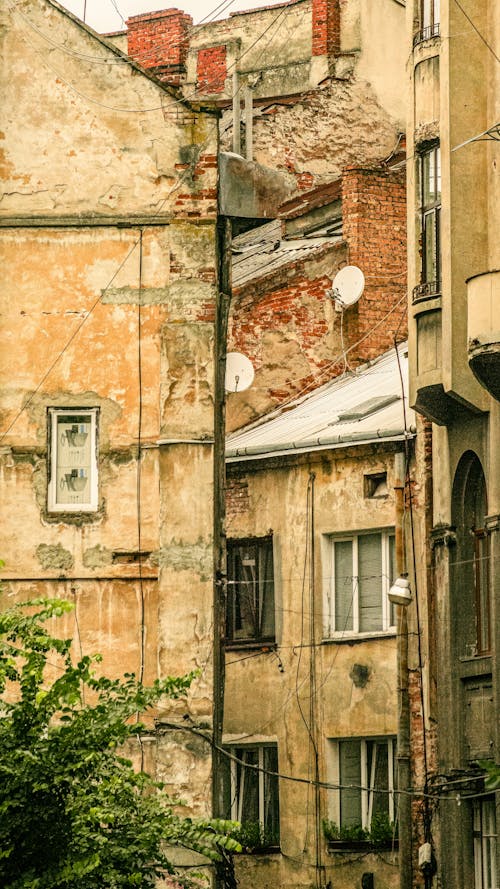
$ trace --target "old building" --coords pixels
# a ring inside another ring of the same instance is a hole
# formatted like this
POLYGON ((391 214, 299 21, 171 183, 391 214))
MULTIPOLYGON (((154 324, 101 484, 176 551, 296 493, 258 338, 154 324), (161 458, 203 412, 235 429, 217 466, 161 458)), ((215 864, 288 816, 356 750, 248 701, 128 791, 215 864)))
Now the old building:
MULTIPOLYGON (((432 462, 433 496, 429 509, 426 553, 415 578, 420 600, 419 650, 410 640, 411 667, 423 678, 424 694, 411 702, 414 781, 428 790, 427 804, 417 819, 417 844, 432 843, 438 873, 432 881, 433 863, 424 864, 425 884, 462 889, 495 889, 498 885, 498 798, 485 790, 479 760, 499 761, 499 657, 500 461, 499 348, 500 336, 498 146, 498 110, 500 11, 498 3, 483 0, 468 5, 452 0, 420 2, 407 3, 412 46, 408 138, 408 212, 410 315, 410 401, 432 424, 432 462)), ((418 870, 416 856, 413 862, 413 879, 416 883, 418 870)), ((409 628, 417 630, 414 610, 409 628)), ((411 867, 403 885, 411 885, 411 867)))
MULTIPOLYGON (((217 180, 217 117, 192 106, 51 0, 31 0, 2 7, 2 197, 0 204, 3 293, 1 491, 3 517, 1 551, 6 564, 3 584, 7 597, 62 596, 74 601, 75 613, 59 631, 72 637, 85 653, 101 652, 108 676, 132 671, 149 683, 157 676, 201 670, 187 700, 176 705, 180 713, 211 724, 214 698, 212 672, 214 445, 214 337, 218 270, 216 264, 217 180)), ((152 736, 143 748, 149 766, 168 781, 176 761, 175 786, 196 814, 212 811, 210 747, 187 748, 184 735, 152 736)), ((176 712, 173 704, 165 709, 170 721, 176 712)))
POLYGON ((259 852, 236 861, 241 889, 265 886, 374 886, 385 889, 399 885, 397 861, 397 762, 396 610, 388 600, 389 586, 403 566, 402 546, 405 474, 414 465, 412 415, 404 409, 402 382, 406 379, 407 351, 394 349, 354 373, 347 373, 227 438, 227 508, 228 561, 224 743, 234 758, 228 764, 226 814, 241 819, 247 845, 259 852), (261 775, 250 770, 258 764, 265 770, 261 775))

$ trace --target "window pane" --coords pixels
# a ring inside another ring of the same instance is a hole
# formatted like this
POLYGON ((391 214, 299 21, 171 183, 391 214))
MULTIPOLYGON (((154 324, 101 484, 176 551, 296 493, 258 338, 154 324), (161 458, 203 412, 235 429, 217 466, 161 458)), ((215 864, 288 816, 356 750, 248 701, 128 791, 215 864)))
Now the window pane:
MULTIPOLYGON (((396 559, 395 536, 391 535, 389 538, 389 574, 387 586, 388 590, 390 588, 396 578, 396 559)), ((393 603, 389 603, 389 618, 390 626, 396 626, 396 607, 393 603)))
POLYGON ((353 629, 353 582, 352 541, 339 541, 334 543, 334 554, 335 610, 335 631, 340 632, 353 629))
POLYGON ((382 567, 381 534, 362 535, 358 539, 358 573, 359 595, 359 626, 360 632, 376 631, 382 628, 382 567))
POLYGON ((371 825, 371 821, 374 816, 389 816, 389 794, 382 791, 389 789, 388 746, 387 742, 372 741, 367 743, 367 767, 369 794, 369 803, 368 824, 371 825))
POLYGON ((435 211, 430 211, 423 216, 422 248, 423 254, 422 256, 423 264, 423 277, 425 282, 437 280, 437 216, 435 211))
MULTIPOLYGON (((279 780, 275 775, 264 774, 264 825, 268 841, 272 843, 279 844, 279 780)), ((278 773, 278 752, 276 746, 264 747, 264 768, 268 771, 278 773)))
MULTIPOLYGON (((255 769, 246 767, 237 763, 237 770, 238 821, 259 823, 259 772, 255 769)), ((258 753, 256 749, 238 748, 235 755, 246 764, 258 766, 258 753)))
POLYGON ((339 741, 339 774, 341 787, 340 792, 340 822, 342 826, 356 826, 362 824, 361 807, 361 742, 356 740, 339 741))
POLYGON ((54 419, 56 423, 56 473, 55 496, 57 504, 88 504, 91 500, 92 430, 92 418, 88 415, 67 414, 67 415, 57 414, 54 419))
POLYGON ((425 28, 431 26, 431 0, 422 0, 422 27, 425 28))
POLYGON ((260 629, 259 631, 261 638, 273 638, 275 634, 274 580, 273 559, 273 544, 272 539, 262 542, 260 549, 259 574, 260 602, 260 629))
POLYGON ((226 634, 229 639, 246 640, 273 639, 275 632, 273 558, 272 539, 228 543, 228 580, 226 634))

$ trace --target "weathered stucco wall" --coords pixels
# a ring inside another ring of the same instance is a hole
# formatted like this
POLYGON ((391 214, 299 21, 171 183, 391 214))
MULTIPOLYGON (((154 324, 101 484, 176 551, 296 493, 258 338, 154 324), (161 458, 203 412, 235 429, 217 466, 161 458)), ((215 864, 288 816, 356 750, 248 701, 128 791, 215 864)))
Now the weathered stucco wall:
MULTIPOLYGON (((333 781, 328 764, 327 739, 397 734, 396 633, 371 639, 323 642, 323 602, 328 535, 395 527, 394 474, 394 449, 366 447, 306 456, 293 460, 230 464, 228 468, 227 531, 229 539, 273 535, 277 640, 276 650, 230 650, 226 654, 225 738, 231 742, 273 741, 278 743, 279 773, 307 780, 314 776, 314 759, 305 723, 310 721, 311 694, 310 671, 313 657, 316 680, 313 697, 316 723, 315 738, 319 755, 320 780, 333 781), (364 473, 387 472, 388 497, 369 499, 364 494, 364 473), (310 573, 311 534, 314 538, 315 556, 312 581, 310 573), (314 520, 311 514, 311 473, 314 473, 314 520), (311 603, 316 629, 311 629, 311 603), (360 674, 367 676, 366 682, 357 681, 360 674)), ((314 885, 315 847, 314 825, 315 802, 313 788, 293 781, 280 780, 280 854, 247 857, 238 862, 237 869, 242 889, 278 885, 287 889, 314 885)), ((362 873, 374 871, 377 887, 397 887, 399 878, 395 859, 390 852, 359 857, 354 851, 329 853, 322 836, 320 841, 327 880, 340 889, 360 885, 362 873)), ((319 818, 332 817, 329 792, 320 790, 319 818)))
MULTIPOLYGON (((75 636, 77 653, 103 653, 102 670, 111 675, 144 671, 144 679, 201 668, 189 696, 157 714, 170 718, 189 712, 211 724, 213 703, 212 676, 213 332, 216 303, 216 191, 217 123, 215 115, 198 113, 49 0, 32 0, 2 10, 3 102, 2 133, 4 196, 0 201, 0 245, 4 275, 3 304, 5 336, 0 368, 1 422, 0 463, 4 521, 0 549, 6 564, 7 589, 13 600, 36 595, 64 596, 74 601, 77 609, 56 629, 64 635, 75 636), (55 514, 46 504, 49 464, 48 411, 48 407, 97 408, 98 509, 55 514)), ((165 732, 154 746, 157 771, 184 795, 194 812, 210 812, 211 750, 193 751, 165 732), (184 763, 182 774, 172 774, 172 757, 184 763)))

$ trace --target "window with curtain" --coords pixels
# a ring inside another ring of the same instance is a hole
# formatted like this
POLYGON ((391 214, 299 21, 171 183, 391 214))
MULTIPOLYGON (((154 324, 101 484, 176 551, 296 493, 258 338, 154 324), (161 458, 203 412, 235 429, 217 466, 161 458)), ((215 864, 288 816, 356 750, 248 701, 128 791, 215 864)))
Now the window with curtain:
POLYGON ((275 623, 273 545, 272 537, 229 540, 227 546, 227 574, 228 578, 227 591, 226 636, 227 642, 242 643, 275 641, 275 623))
POLYGON ((247 827, 250 825, 259 826, 262 844, 270 846, 279 845, 279 780, 277 776, 278 768, 278 752, 276 744, 258 744, 260 745, 231 746, 226 748, 231 755, 226 761, 225 790, 225 815, 247 827))
POLYGON ((352 738, 330 742, 334 747, 334 751, 338 764, 338 783, 341 789, 331 792, 335 795, 334 808, 340 828, 361 826, 364 830, 371 831, 374 819, 395 823, 396 817, 395 789, 396 781, 396 744, 394 738, 352 738))
POLYGON ((359 634, 377 633, 391 631, 395 626, 395 612, 388 599, 389 588, 395 577, 395 539, 393 530, 362 533, 340 538, 330 538, 327 583, 324 633, 326 637, 359 634))

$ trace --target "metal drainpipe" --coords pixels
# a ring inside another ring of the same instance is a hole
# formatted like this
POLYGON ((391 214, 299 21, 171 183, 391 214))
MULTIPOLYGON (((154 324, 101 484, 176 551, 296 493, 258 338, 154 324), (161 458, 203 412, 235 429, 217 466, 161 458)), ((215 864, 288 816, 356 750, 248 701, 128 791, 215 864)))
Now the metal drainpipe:
MULTIPOLYGON (((408 659, 408 633, 407 606, 398 606, 397 661, 398 685, 398 732, 397 743, 398 787, 399 791, 411 791, 409 682, 408 659)), ((412 889, 412 843, 411 820, 411 793, 401 793, 398 798, 400 889, 412 889)), ((398 575, 406 573, 406 563, 403 528, 404 513, 405 477, 405 453, 397 453, 395 457, 395 529, 396 571, 398 575)))

